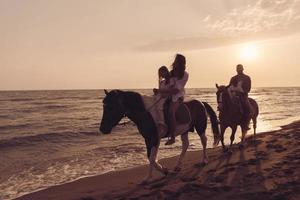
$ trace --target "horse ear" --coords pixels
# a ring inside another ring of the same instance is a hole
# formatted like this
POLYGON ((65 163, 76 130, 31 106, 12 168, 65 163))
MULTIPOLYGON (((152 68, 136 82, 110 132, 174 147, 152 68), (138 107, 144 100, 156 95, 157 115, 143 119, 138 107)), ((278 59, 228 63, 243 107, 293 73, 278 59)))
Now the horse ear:
POLYGON ((104 92, 107 96, 108 92, 106 89, 105 90, 104 88, 104 92))
POLYGON ((219 87, 217 83, 215 85, 218 90, 219 88, 219 87))

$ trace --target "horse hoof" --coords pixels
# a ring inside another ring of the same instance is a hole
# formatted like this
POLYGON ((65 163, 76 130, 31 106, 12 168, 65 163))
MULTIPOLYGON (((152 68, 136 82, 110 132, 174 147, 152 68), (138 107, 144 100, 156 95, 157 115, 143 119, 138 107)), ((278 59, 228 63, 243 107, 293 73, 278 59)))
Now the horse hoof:
POLYGON ((243 149, 244 148, 244 144, 240 144, 239 147, 239 149, 243 149))
POLYGON ((180 172, 181 171, 181 167, 178 166, 174 168, 175 173, 176 172, 180 172))
POLYGON ((227 153, 228 152, 228 148, 223 148, 223 153, 227 153))

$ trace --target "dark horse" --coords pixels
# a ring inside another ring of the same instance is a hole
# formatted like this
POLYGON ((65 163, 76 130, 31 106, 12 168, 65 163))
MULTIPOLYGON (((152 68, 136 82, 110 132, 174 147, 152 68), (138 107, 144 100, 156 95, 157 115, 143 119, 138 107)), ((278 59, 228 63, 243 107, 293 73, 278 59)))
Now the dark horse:
MULTIPOLYGON (((216 83, 216 86, 218 90, 216 94, 217 94, 217 100, 218 104, 220 125, 221 135, 221 141, 223 148, 224 152, 228 150, 227 149, 224 144, 224 135, 225 131, 229 126, 232 130, 232 131, 230 139, 231 140, 230 145, 230 149, 232 145, 234 140, 236 131, 238 126, 241 126, 242 132, 241 142, 240 146, 242 147, 243 145, 244 139, 247 132, 248 131, 246 127, 245 127, 240 124, 246 124, 244 123, 243 122, 243 114, 240 112, 241 108, 230 96, 228 89, 228 87, 224 86, 218 86, 216 83)), ((257 102, 253 99, 252 98, 248 98, 250 103, 250 120, 252 119, 253 123, 254 135, 256 134, 257 121, 257 117, 259 113, 259 110, 257 102)))
MULTIPOLYGON (((103 100, 103 115, 100 127, 100 131, 104 134, 110 133, 113 127, 117 125, 120 120, 125 116, 135 123, 140 133, 144 138, 147 150, 147 156, 150 164, 148 176, 145 178, 144 183, 151 179, 153 168, 154 168, 166 176, 168 174, 168 170, 160 165, 157 161, 157 155, 161 137, 158 132, 154 121, 150 113, 145 108, 141 95, 138 93, 130 91, 113 90, 109 92, 105 91, 106 96, 103 100)), ((175 168, 176 172, 180 170, 180 166, 189 145, 188 135, 188 131, 194 131, 195 128, 200 137, 203 147, 203 153, 202 164, 207 163, 206 147, 207 139, 205 135, 205 131, 207 127, 207 113, 209 114, 214 136, 214 142, 216 145, 219 141, 219 131, 217 117, 214 111, 207 103, 194 100, 185 103, 189 110, 192 118, 189 128, 186 132, 180 133, 182 142, 182 152, 175 168)), ((165 135, 161 138, 167 137, 165 135)))

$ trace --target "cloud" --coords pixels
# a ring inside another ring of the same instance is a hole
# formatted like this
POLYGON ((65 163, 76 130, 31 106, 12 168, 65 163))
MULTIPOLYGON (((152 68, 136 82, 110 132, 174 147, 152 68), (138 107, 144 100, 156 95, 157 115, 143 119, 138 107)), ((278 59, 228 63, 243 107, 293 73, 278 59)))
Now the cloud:
POLYGON ((254 40, 261 40, 281 37, 300 32, 300 0, 258 0, 252 4, 234 8, 236 7, 231 8, 230 11, 222 16, 218 15, 205 15, 199 22, 199 24, 204 27, 202 32, 195 36, 190 36, 167 39, 157 41, 136 47, 138 50, 149 51, 187 50, 210 48, 229 45, 254 40))
POLYGON ((300 9, 300 4, 299 0, 259 0, 252 6, 248 6, 245 8, 234 9, 223 18, 215 21, 212 23, 206 25, 209 30, 221 32, 223 35, 236 36, 248 34, 259 33, 267 32, 271 34, 272 31, 284 31, 288 32, 293 29, 293 26, 298 22, 298 29, 300 23, 299 19, 300 15, 299 11, 300 9))

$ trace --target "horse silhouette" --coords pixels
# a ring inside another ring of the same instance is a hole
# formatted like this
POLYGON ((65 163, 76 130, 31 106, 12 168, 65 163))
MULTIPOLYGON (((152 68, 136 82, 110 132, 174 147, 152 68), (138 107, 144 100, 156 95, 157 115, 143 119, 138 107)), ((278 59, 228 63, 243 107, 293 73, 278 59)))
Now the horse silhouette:
MULTIPOLYGON (((238 126, 241 126, 242 132, 241 144, 240 145, 242 148, 246 133, 247 135, 247 131, 248 131, 246 127, 242 126, 242 124, 248 124, 249 122, 246 123, 242 121, 244 119, 242 111, 241 113, 241 108, 239 104, 234 99, 230 94, 228 90, 228 87, 224 86, 218 86, 216 83, 216 88, 218 89, 216 94, 217 96, 218 108, 219 112, 220 130, 221 134, 220 137, 223 149, 224 152, 228 150, 225 146, 224 141, 224 135, 225 131, 229 126, 232 130, 232 131, 230 139, 231 140, 230 145, 230 149, 231 149, 233 142, 235 138, 235 134, 238 126)), ((250 120, 252 119, 253 123, 254 135, 256 135, 257 119, 257 117, 259 113, 259 108, 257 103, 254 99, 250 98, 248 98, 250 103, 250 120)))

